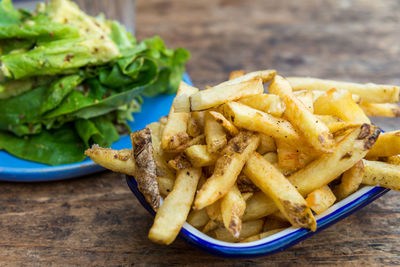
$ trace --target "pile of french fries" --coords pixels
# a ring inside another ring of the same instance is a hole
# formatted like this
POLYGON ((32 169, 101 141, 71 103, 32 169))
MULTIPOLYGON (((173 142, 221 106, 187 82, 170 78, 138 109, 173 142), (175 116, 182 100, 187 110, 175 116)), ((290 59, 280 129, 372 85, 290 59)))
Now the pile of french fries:
POLYGON ((152 123, 144 129, 131 134, 133 149, 115 150, 94 146, 86 152, 94 161, 108 169, 135 177, 139 188, 149 203, 157 213, 149 234, 151 240, 165 245, 173 242, 186 221, 197 229, 219 240, 230 242, 250 242, 269 236, 291 225, 316 230, 317 226, 314 215, 322 213, 335 203, 347 197, 364 185, 378 185, 396 190, 400 190, 400 131, 381 133, 377 126, 372 125, 368 116, 380 116, 395 117, 400 115, 399 100, 400 87, 387 85, 363 84, 297 77, 282 78, 273 69, 244 74, 243 70, 232 72, 229 80, 203 91, 182 82, 168 116, 160 118, 159 122, 152 123))

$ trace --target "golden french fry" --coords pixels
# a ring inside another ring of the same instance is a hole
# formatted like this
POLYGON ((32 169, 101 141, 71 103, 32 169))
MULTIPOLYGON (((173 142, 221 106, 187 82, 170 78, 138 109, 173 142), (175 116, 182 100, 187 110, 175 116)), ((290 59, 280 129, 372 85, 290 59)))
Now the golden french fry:
POLYGON ((205 90, 200 91, 190 96, 191 110, 195 111, 208 109, 222 104, 227 102, 236 100, 246 96, 262 94, 264 90, 261 78, 255 78, 255 79, 239 83, 219 85, 205 90))
POLYGON ((230 102, 222 106, 222 110, 225 117, 232 122, 235 126, 249 130, 259 132, 275 138, 280 138, 292 143, 296 143, 300 142, 300 137, 290 123, 284 119, 278 119, 271 115, 257 110, 240 103, 234 102, 230 102))
POLYGON ((304 90, 302 91, 298 91, 294 92, 294 94, 305 106, 311 113, 314 113, 314 109, 313 105, 314 103, 314 95, 312 91, 308 91, 304 90))
POLYGON ((288 172, 292 172, 297 170, 303 167, 309 163, 314 159, 315 159, 315 155, 309 153, 305 153, 300 150, 299 146, 295 146, 287 143, 280 139, 276 140, 277 150, 278 164, 280 168, 288 172))
POLYGON ((245 97, 238 100, 238 102, 253 108, 272 115, 276 117, 281 117, 285 109, 285 105, 282 101, 279 96, 272 94, 260 94, 262 95, 257 95, 245 97))
POLYGON ((267 216, 273 219, 278 220, 282 222, 289 222, 285 216, 282 212, 278 210, 278 211, 275 212, 269 216, 267 216))
POLYGON ((339 201, 345 198, 355 192, 359 187, 362 181, 362 179, 364 175, 364 168, 363 161, 361 160, 358 162, 351 168, 342 174, 341 183, 335 187, 333 191, 338 201, 339 201))
POLYGON ((386 103, 371 103, 363 102, 359 105, 365 113, 366 115, 370 116, 391 117, 399 117, 400 115, 400 107, 398 104, 386 103))
MULTIPOLYGON (((325 94, 326 91, 320 91, 314 90, 310 92, 314 93, 313 94, 313 102, 315 102, 320 96, 325 94)), ((361 97, 358 95, 353 94, 351 95, 354 102, 358 104, 361 103, 361 97)))
POLYGON ((232 71, 229 75, 229 80, 232 80, 239 77, 243 76, 245 73, 245 71, 243 70, 234 70, 236 71, 232 71))
POLYGON ((250 197, 252 197, 254 193, 252 192, 241 192, 243 198, 246 202, 250 197))
POLYGON ((173 169, 175 170, 179 170, 188 168, 192 167, 192 165, 188 158, 184 155, 180 154, 173 158, 168 161, 168 165, 173 169))
MULTIPOLYGON (((183 145, 189 141, 189 137, 187 133, 187 126, 190 116, 189 112, 175 112, 174 106, 171 106, 167 122, 162 133, 161 144, 162 149, 168 151, 174 151, 178 147, 183 145)), ((193 87, 189 86, 182 82, 177 92, 176 98, 182 96, 186 99, 192 94, 198 91, 198 89, 193 87)))
POLYGON ((363 84, 347 82, 320 79, 305 77, 288 77, 287 79, 290 83, 294 91, 303 90, 308 90, 327 91, 333 88, 346 90, 353 94, 359 95, 364 102, 379 103, 395 103, 399 102, 400 87, 391 85, 380 85, 371 83, 363 84))
POLYGON ((193 201, 199 179, 201 175, 201 169, 197 168, 190 168, 178 171, 174 187, 172 191, 164 200, 157 212, 152 226, 149 233, 149 237, 152 241, 163 244, 169 244, 173 242, 178 234, 188 215, 193 201))
POLYGON ((276 75, 276 71, 274 70, 260 70, 262 71, 257 71, 248 73, 230 80, 223 82, 216 86, 219 86, 232 85, 256 79, 261 79, 263 83, 265 83, 269 81, 276 75))
POLYGON ((215 111, 209 111, 208 113, 213 117, 215 121, 221 125, 224 129, 228 131, 228 133, 232 136, 237 135, 239 132, 239 130, 228 120, 220 113, 215 111))
POLYGON ((198 88, 196 88, 185 83, 186 82, 181 81, 178 91, 177 95, 174 99, 173 104, 174 112, 190 112, 190 103, 189 99, 190 95, 191 95, 199 91, 198 88))
POLYGON ((216 238, 219 240, 229 242, 235 242, 257 234, 262 230, 263 224, 263 220, 256 220, 252 221, 248 221, 243 223, 240 235, 238 238, 235 238, 226 228, 222 227, 216 228, 215 231, 216 238))
POLYGON ((134 176, 137 182, 139 190, 144 196, 146 200, 151 206, 155 211, 159 207, 161 198, 157 178, 157 165, 154 158, 153 148, 152 144, 151 135, 151 130, 147 127, 143 129, 132 133, 130 135, 133 148, 133 153, 137 168, 135 170, 135 174, 134 176))
POLYGON ((272 152, 276 151, 276 146, 274 138, 273 138, 270 136, 264 134, 260 134, 260 144, 258 148, 257 147, 257 152, 261 154, 264 154, 268 152, 272 152))
POLYGON ((367 123, 371 123, 369 119, 365 114, 363 110, 353 100, 351 95, 349 91, 343 90, 334 89, 330 89, 324 94, 319 97, 314 103, 314 110, 315 114, 324 115, 331 115, 336 116, 345 121, 351 123, 358 124, 367 123))
POLYGON ((344 121, 338 117, 330 115, 316 115, 316 117, 326 125, 329 129, 331 133, 334 133, 342 129, 352 126, 354 127, 354 124, 349 124, 349 123, 344 121))
POLYGON ((261 191, 259 191, 254 193, 252 197, 249 198, 246 202, 246 208, 245 213, 243 217, 243 221, 247 221, 259 219, 274 213, 274 212, 278 211, 278 208, 272 200, 272 199, 265 195, 266 194, 261 191))
POLYGON ((365 173, 362 180, 362 184, 370 185, 375 186, 380 186, 398 191, 400 191, 400 166, 396 165, 389 164, 384 162, 375 161, 363 160, 365 173))
POLYGON ((206 145, 192 145, 185 150, 185 153, 188 158, 192 164, 193 166, 198 167, 210 166, 214 164, 218 158, 218 154, 210 153, 208 152, 207 147, 206 145))
POLYGON ((95 162, 101 166, 105 168, 113 171, 122 173, 133 176, 136 168, 135 162, 132 149, 128 149, 116 150, 109 148, 102 148, 97 145, 93 145, 93 146, 85 151, 85 154, 91 158, 95 162))
POLYGON ((194 227, 198 229, 203 227, 208 223, 209 219, 209 218, 205 209, 201 209, 201 210, 191 210, 187 218, 187 222, 194 227))
POLYGON ((214 221, 218 222, 222 222, 221 205, 221 200, 219 200, 210 205, 205 208, 209 218, 214 221))
POLYGON ((387 163, 395 165, 400 165, 400 155, 394 155, 396 156, 392 156, 385 158, 384 162, 385 161, 387 163))
POLYGON ((288 179, 297 189, 300 193, 304 196, 321 187, 329 183, 338 177, 344 172, 353 166, 366 155, 368 151, 374 144, 380 133, 379 129, 375 126, 367 124, 363 124, 347 132, 336 145, 333 150, 333 153, 323 155, 295 173, 289 176, 288 179))
POLYGON ((239 134, 232 138, 224 149, 221 154, 222 156, 217 160, 213 174, 206 182, 198 192, 195 200, 194 209, 201 209, 213 203, 224 196, 234 184, 244 165, 251 153, 255 151, 259 143, 259 136, 250 132, 240 132, 239 134))
POLYGON ((228 192, 221 200, 220 210, 225 228, 236 238, 239 238, 241 230, 242 222, 242 217, 244 213, 246 206, 246 202, 242 196, 236 184, 228 192))
POLYGON ((292 89, 288 81, 277 74, 272 81, 269 88, 270 92, 280 96, 285 104, 286 108, 284 115, 295 127, 299 129, 310 145, 319 151, 326 152, 330 152, 333 145, 333 138, 328 128, 310 112, 302 102, 293 94, 292 89))
POLYGON ((259 190, 247 176, 243 174, 243 171, 238 177, 236 182, 240 192, 245 193, 251 192, 252 193, 258 191, 260 191, 259 190))
POLYGON ((334 194, 331 190, 328 185, 327 185, 315 190, 309 194, 307 196, 306 200, 307 204, 316 214, 320 214, 326 210, 335 203, 336 199, 335 195, 334 194))
POLYGON ((209 220, 206 224, 201 231, 204 233, 209 233, 209 232, 214 230, 221 225, 217 222, 213 220, 209 220))
POLYGON ((376 142, 368 153, 366 157, 386 157, 390 156, 399 155, 400 153, 400 130, 396 130, 398 131, 383 132, 378 138, 376 142))
POLYGON ((208 152, 212 153, 219 152, 224 148, 227 143, 227 137, 223 127, 212 117, 208 111, 205 116, 205 125, 204 129, 207 147, 208 152))
POLYGON ((257 153, 253 153, 246 163, 243 171, 252 181, 259 188, 275 202, 279 209, 293 226, 308 228, 315 232, 317 226, 315 219, 311 211, 307 206, 306 202, 302 196, 290 182, 270 163, 257 153))
POLYGON ((240 243, 244 243, 256 241, 267 237, 277 233, 283 230, 285 230, 285 228, 276 228, 278 229, 274 229, 264 232, 263 232, 259 234, 251 236, 240 241, 240 243))
POLYGON ((192 116, 190 116, 189 120, 188 118, 187 132, 190 137, 195 137, 199 135, 203 132, 203 130, 198 123, 196 119, 192 116))
POLYGON ((167 161, 167 157, 169 157, 161 148, 161 143, 162 127, 163 127, 161 123, 152 123, 146 126, 149 128, 151 133, 151 141, 153 149, 153 156, 156 164, 157 170, 157 179, 158 181, 160 194, 165 197, 172 190, 175 180, 175 172, 168 166, 167 161))
POLYGON ((278 156, 276 152, 271 152, 267 153, 263 155, 264 159, 265 159, 271 163, 271 164, 278 163, 278 156))

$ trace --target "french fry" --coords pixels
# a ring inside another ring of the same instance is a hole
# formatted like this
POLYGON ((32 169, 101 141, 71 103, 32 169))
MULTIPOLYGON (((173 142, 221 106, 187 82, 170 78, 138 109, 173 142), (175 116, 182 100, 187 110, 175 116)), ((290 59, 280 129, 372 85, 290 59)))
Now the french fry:
POLYGON ((387 157, 396 155, 400 154, 400 130, 396 130, 398 131, 383 132, 378 138, 376 142, 369 152, 368 151, 367 157, 387 157))
POLYGON ((232 138, 224 149, 221 154, 222 155, 216 162, 213 175, 211 176, 197 193, 194 206, 195 209, 201 209, 213 203, 224 196, 234 184, 244 165, 251 153, 255 151, 259 143, 259 136, 250 132, 240 132, 238 135, 232 138))
POLYGON ((190 117, 188 121, 187 132, 189 136, 194 137, 204 133, 204 120, 205 112, 201 111, 197 112, 191 112, 190 117))
POLYGON ((384 162, 385 161, 387 163, 395 165, 400 165, 400 155, 394 155, 396 156, 392 156, 385 158, 384 162))
POLYGON ((369 119, 365 114, 363 110, 353 100, 351 95, 349 91, 344 90, 330 89, 324 94, 319 97, 314 103, 314 110, 315 114, 324 115, 331 115, 336 116, 345 121, 351 123, 359 124, 366 123, 371 123, 369 119))
POLYGON ((308 228, 315 232, 316 228, 316 221, 310 209, 308 208, 305 200, 292 184, 270 163, 257 153, 253 153, 251 157, 248 160, 244 168, 244 173, 251 179, 253 183, 272 199, 291 224, 298 227, 308 228))
MULTIPOLYGON (((326 91, 320 91, 314 90, 310 92, 314 93, 313 94, 313 102, 315 102, 320 96, 325 94, 326 91)), ((358 104, 361 103, 361 97, 359 95, 353 94, 352 93, 352 98, 354 102, 358 104)))
POLYGON ((261 154, 266 154, 264 153, 276 151, 276 146, 274 138, 273 138, 270 136, 264 134, 260 134, 260 144, 258 148, 257 147, 257 152, 261 154))
POLYGON ((359 105, 365 113, 366 115, 370 116, 391 117, 399 117, 400 115, 400 107, 398 104, 386 103, 371 103, 363 102, 359 105))
POLYGON ((261 191, 259 191, 254 193, 252 197, 249 198, 246 202, 246 208, 245 213, 243 217, 243 221, 247 221, 259 219, 274 213, 275 212, 279 210, 278 208, 272 200, 271 198, 270 198, 261 191))
POLYGON ((152 123, 146 126, 149 128, 151 133, 151 141, 153 149, 153 156, 156 163, 157 171, 156 171, 160 194, 165 197, 172 190, 175 180, 175 172, 168 166, 167 161, 169 156, 161 148, 161 141, 162 129, 163 127, 161 123, 152 123))
POLYGON ((144 128, 144 129, 134 132, 130 135, 132 143, 133 149, 133 153, 137 168, 135 170, 135 174, 134 176, 137 182, 139 190, 144 196, 146 200, 151 206, 156 211, 159 207, 161 198, 157 178, 157 165, 154 158, 153 148, 152 143, 151 136, 151 132, 149 128, 144 128))
POLYGON ((263 220, 253 220, 255 221, 250 221, 242 223, 242 229, 239 237, 235 238, 226 228, 222 227, 216 228, 215 231, 216 238, 219 240, 227 242, 235 242, 257 234, 262 230, 263 224, 263 220))
POLYGON ((239 103, 246 105, 253 108, 272 115, 275 117, 282 117, 282 115, 285 109, 285 105, 282 101, 279 96, 272 94, 260 94, 262 95, 257 95, 245 97, 238 100, 239 103))
POLYGON ((178 171, 174 187, 171 193, 164 199, 163 203, 158 210, 152 226, 149 233, 149 237, 152 241, 163 244, 169 244, 173 242, 178 234, 188 215, 193 201, 199 179, 201 175, 201 169, 197 168, 191 168, 178 171))
POLYGON ((202 228, 203 227, 208 223, 209 219, 209 218, 205 209, 200 209, 202 210, 192 210, 189 214, 187 218, 187 222, 194 227, 198 229, 202 228))
POLYGON ((205 143, 205 135, 203 134, 200 135, 195 137, 191 139, 185 143, 175 149, 174 152, 176 153, 185 151, 188 147, 195 145, 204 145, 205 143))
POLYGON ((242 217, 244 213, 246 206, 246 202, 243 198, 240 191, 235 184, 221 200, 220 210, 225 228, 236 238, 240 238, 239 237, 241 231, 242 221, 242 217))
POLYGON ((256 241, 267 237, 277 233, 283 230, 285 230, 285 228, 276 228, 278 229, 274 229, 264 232, 263 232, 259 234, 251 236, 240 241, 240 243, 244 243, 256 241))
POLYGON ((250 192, 254 192, 259 191, 259 190, 247 176, 243 174, 243 171, 238 177, 236 182, 240 192, 245 193, 250 192))
POLYGON ((221 205, 221 200, 219 200, 210 205, 205 208, 209 218, 214 221, 218 222, 222 222, 221 205))
POLYGON ((205 125, 204 129, 207 147, 208 152, 213 153, 222 151, 223 146, 224 148, 227 143, 227 137, 223 127, 212 117, 208 111, 205 116, 205 125))
POLYGON ((315 190, 329 183, 338 177, 344 172, 353 166, 366 155, 368 151, 374 144, 380 133, 379 129, 375 126, 367 124, 364 124, 348 131, 335 146, 332 153, 323 155, 306 166, 288 177, 288 179, 297 189, 303 196, 305 196, 315 190))
POLYGON ((316 115, 317 118, 321 121, 327 126, 331 133, 334 133, 344 128, 351 126, 353 124, 350 124, 335 116, 329 115, 316 115))
POLYGON ((252 197, 254 193, 252 192, 241 192, 243 198, 246 202, 250 197, 252 197))
POLYGON ((300 148, 287 143, 280 139, 276 140, 277 150, 278 164, 280 168, 288 172, 292 172, 297 170, 303 167, 314 159, 315 159, 315 155, 301 151, 300 148))
POLYGON ((272 81, 269 88, 270 92, 280 96, 285 104, 286 108, 284 115, 293 125, 299 129, 310 145, 319 151, 326 152, 330 152, 333 145, 333 138, 327 127, 312 114, 300 100, 296 98, 288 81, 277 74, 272 81))
POLYGON ((375 161, 363 160, 365 173, 362 180, 362 184, 370 185, 375 186, 380 186, 398 191, 400 191, 400 166, 396 165, 389 164, 384 162, 375 161))
POLYGON ((198 88, 196 88, 185 83, 186 82, 181 81, 178 93, 173 102, 174 112, 185 112, 187 113, 191 111, 190 108, 190 103, 189 99, 190 95, 191 95, 199 91, 198 88))
POLYGON ((292 143, 296 143, 300 142, 300 137, 296 131, 290 123, 284 119, 278 119, 271 115, 257 110, 240 103, 234 102, 230 102, 222 106, 222 110, 225 117, 233 123, 237 127, 246 129, 252 131, 256 131, 265 134, 274 138, 278 138, 282 139, 287 140, 292 143))
POLYGON ((364 168, 363 161, 361 160, 358 162, 351 168, 342 174, 341 183, 335 187, 333 191, 338 201, 339 201, 345 198, 355 192, 359 187, 362 181, 362 179, 364 175, 364 168))
POLYGON ((184 154, 178 154, 177 156, 173 158, 168 161, 168 165, 173 169, 175 170, 179 170, 188 168, 192 167, 192 165, 191 163, 184 154))
POLYGON ((91 158, 95 162, 101 166, 105 168, 109 169, 115 172, 118 172, 133 176, 135 172, 136 166, 134 158, 132 149, 128 149, 116 150, 109 148, 102 148, 97 145, 93 145, 93 146, 85 151, 85 154, 91 158))
POLYGON ((335 203, 336 199, 335 195, 334 194, 331 190, 328 185, 327 185, 315 190, 309 194, 307 196, 306 200, 307 204, 316 214, 320 214, 326 210, 335 203))
POLYGON ((287 79, 290 83, 294 91, 303 90, 308 90, 327 91, 333 88, 339 89, 346 90, 353 94, 359 95, 364 102, 379 103, 395 103, 399 102, 400 87, 391 85, 380 85, 371 83, 363 84, 347 82, 320 79, 305 77, 288 77, 287 79))
MULTIPOLYGON (((189 112, 175 112, 174 106, 171 106, 167 122, 162 133, 161 144, 162 149, 168 151, 173 151, 177 148, 188 142, 189 138, 187 131, 187 126, 190 116, 189 112)), ((185 83, 181 83, 177 93, 176 99, 181 96, 186 99, 192 94, 198 91, 198 89, 187 85, 185 83)))
POLYGON ((237 84, 244 82, 245 82, 256 79, 261 79, 263 83, 265 83, 269 81, 276 75, 276 71, 274 70, 260 70, 262 71, 257 71, 248 73, 230 80, 223 82, 216 86, 221 86, 237 84))
POLYGON ((229 80, 232 80, 239 77, 243 76, 245 73, 245 71, 243 70, 234 70, 236 71, 232 71, 229 75, 229 80))
POLYGON ((294 92, 294 94, 305 106, 311 113, 314 113, 314 109, 313 105, 314 101, 314 95, 312 91, 307 91, 303 90, 305 91, 298 91, 294 92))
POLYGON ((215 121, 221 125, 231 136, 237 135, 239 132, 239 130, 229 121, 224 117, 221 113, 213 111, 211 111, 207 112, 213 117, 215 121))
POLYGON ((198 167, 210 166, 214 164, 215 164, 216 161, 218 157, 218 155, 213 153, 209 153, 206 145, 192 145, 185 150, 185 153, 188 158, 193 166, 198 167))
POLYGON ((263 155, 264 159, 265 159, 271 163, 271 164, 278 163, 278 156, 276 152, 271 152, 267 153, 263 155))
POLYGON ((267 217, 270 217, 272 219, 278 220, 282 222, 289 222, 285 216, 282 212, 278 210, 279 211, 277 211, 267 217))
POLYGON ((267 216, 264 221, 263 232, 267 232, 275 229, 284 228, 290 227, 290 223, 286 220, 282 220, 274 218, 270 216, 267 216))
POLYGON ((211 231, 215 230, 216 228, 220 226, 221 225, 217 222, 213 220, 209 220, 206 224, 201 231, 206 234, 210 232, 211 231))
POLYGON ((246 96, 262 94, 264 90, 261 78, 255 78, 255 79, 238 83, 220 85, 204 90, 198 92, 190 96, 191 110, 196 111, 208 109, 222 104, 227 102, 236 100, 246 96))

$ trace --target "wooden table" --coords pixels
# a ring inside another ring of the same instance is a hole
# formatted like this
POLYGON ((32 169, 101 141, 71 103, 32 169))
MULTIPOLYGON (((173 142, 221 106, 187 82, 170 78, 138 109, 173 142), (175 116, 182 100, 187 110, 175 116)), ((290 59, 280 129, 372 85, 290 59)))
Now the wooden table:
MULTIPOLYGON (((90 266, 179 265, 183 264, 288 265, 334 264, 349 265, 400 265, 400 194, 391 192, 350 217, 288 250, 271 256, 248 260, 227 260, 208 255, 178 240, 169 246, 156 245, 147 239, 147 233, 152 223, 152 218, 140 205, 129 190, 123 176, 107 172, 59 182, 27 184, 0 182, 0 265, 23 266, 90 266)), ((369 81, 400 84, 400 1, 285 1, 238 1, 219 0, 185 1, 139 0, 137 4, 137 38, 142 39, 158 34, 164 39, 169 47, 186 47, 191 51, 192 57, 187 68, 195 84, 200 87, 215 84, 225 79, 230 71, 236 69, 254 70, 273 67, 285 75, 305 75, 365 82, 369 81)))

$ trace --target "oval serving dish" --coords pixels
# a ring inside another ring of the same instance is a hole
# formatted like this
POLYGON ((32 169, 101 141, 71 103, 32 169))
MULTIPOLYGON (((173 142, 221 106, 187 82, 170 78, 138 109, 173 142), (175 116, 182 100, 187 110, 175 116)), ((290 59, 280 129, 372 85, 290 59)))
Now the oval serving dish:
MULTIPOLYGON (((214 239, 201 232, 187 223, 184 224, 180 232, 179 236, 192 245, 204 251, 221 257, 232 258, 247 258, 264 256, 279 252, 291 247, 303 240, 343 219, 388 192, 390 190, 380 187, 365 186, 360 189, 348 197, 337 203, 321 214, 316 216, 318 227, 316 233, 306 229, 290 227, 282 231, 263 239, 247 243, 230 243, 214 239)), ((138 189, 135 179, 130 176, 126 176, 127 183, 133 193, 145 209, 154 216, 155 213, 147 202, 142 194, 138 189)))

